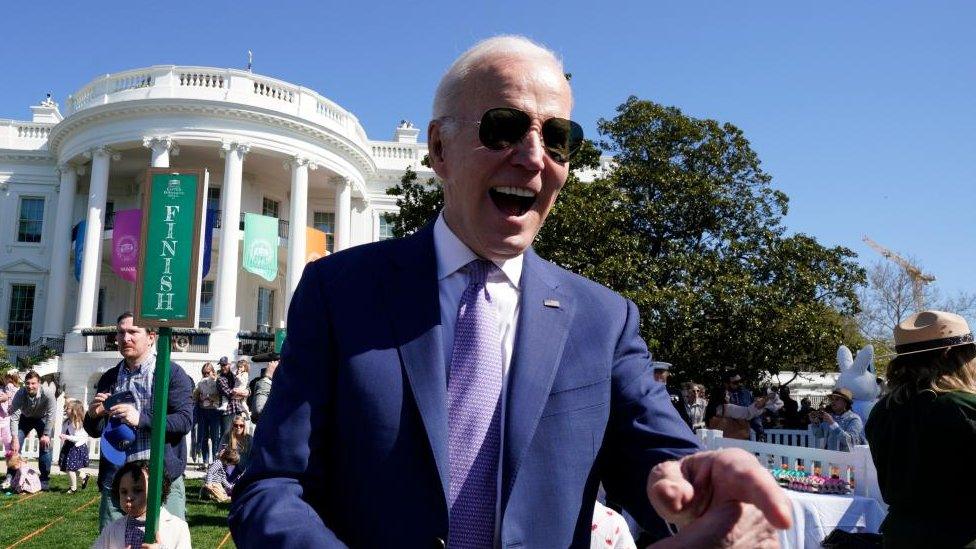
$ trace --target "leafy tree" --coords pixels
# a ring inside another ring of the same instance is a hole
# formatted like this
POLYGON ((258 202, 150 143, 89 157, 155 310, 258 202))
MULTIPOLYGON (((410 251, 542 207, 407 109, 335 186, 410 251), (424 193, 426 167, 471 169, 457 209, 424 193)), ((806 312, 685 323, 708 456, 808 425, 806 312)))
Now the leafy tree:
MULTIPOLYGON (((534 245, 539 254, 561 266, 613 288, 635 302, 642 313, 642 333, 656 358, 673 362, 676 378, 715 384, 723 371, 734 368, 752 382, 783 369, 832 370, 837 344, 859 345, 851 319, 858 309, 857 285, 864 281, 864 272, 853 262, 854 252, 843 247, 825 248, 807 234, 787 235, 781 219, 787 212, 788 197, 771 186, 771 177, 761 170, 759 158, 736 126, 688 117, 679 110, 631 97, 617 109, 616 118, 598 122, 603 141, 586 144, 571 166, 571 175, 534 245), (610 174, 589 183, 579 181, 578 170, 598 167, 600 148, 612 154, 615 165, 610 174)), ((401 213, 394 217, 394 234, 406 234, 423 225, 441 206, 443 199, 436 182, 416 183, 416 174, 408 171, 394 193, 401 213)))

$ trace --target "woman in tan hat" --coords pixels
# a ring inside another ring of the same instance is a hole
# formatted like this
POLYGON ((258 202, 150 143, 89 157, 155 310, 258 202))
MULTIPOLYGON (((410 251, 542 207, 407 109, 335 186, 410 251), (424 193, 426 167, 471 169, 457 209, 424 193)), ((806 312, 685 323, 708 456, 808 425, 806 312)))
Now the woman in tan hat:
POLYGON ((866 429, 883 497, 890 511, 881 527, 886 547, 976 547, 976 521, 973 517, 976 476, 970 471, 976 460, 976 347, 970 327, 962 316, 940 311, 926 311, 910 316, 894 329, 895 355, 887 367, 888 392, 873 408, 866 429))
POLYGON ((825 438, 825 448, 829 450, 851 452, 854 446, 864 444, 864 429, 860 416, 852 411, 853 397, 853 392, 846 388, 837 388, 828 396, 829 402, 827 411, 818 410, 810 412, 809 416, 810 422, 809 429, 815 438, 825 438))

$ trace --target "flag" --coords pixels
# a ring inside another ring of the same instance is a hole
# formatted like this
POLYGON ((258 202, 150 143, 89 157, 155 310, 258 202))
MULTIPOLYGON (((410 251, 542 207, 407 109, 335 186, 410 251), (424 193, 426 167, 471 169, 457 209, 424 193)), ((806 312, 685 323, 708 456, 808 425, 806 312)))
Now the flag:
POLYGON ((327 255, 327 249, 326 240, 327 236, 325 232, 311 227, 306 227, 306 263, 311 262, 327 255))
POLYGON ((82 259, 84 247, 86 224, 86 220, 82 220, 72 229, 74 244, 74 273, 76 281, 80 282, 80 277, 82 265, 82 259))
POLYGON ((277 218, 250 213, 245 213, 245 219, 243 261, 243 268, 269 281, 274 281, 278 272, 278 222, 277 218))
POLYGON ((211 255, 213 231, 216 222, 218 209, 206 209, 206 219, 204 245, 204 251, 202 273, 202 277, 206 277, 209 272, 211 261, 211 255))
POLYGON ((131 282, 136 282, 139 254, 142 214, 141 209, 117 210, 114 215, 111 266, 113 271, 122 279, 131 282))

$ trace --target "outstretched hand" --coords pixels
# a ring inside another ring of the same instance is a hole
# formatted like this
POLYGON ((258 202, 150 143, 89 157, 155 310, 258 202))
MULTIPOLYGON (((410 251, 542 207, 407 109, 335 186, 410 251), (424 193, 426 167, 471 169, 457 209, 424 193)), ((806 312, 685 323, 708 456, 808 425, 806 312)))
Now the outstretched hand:
POLYGON ((680 460, 661 463, 654 468, 648 478, 648 495, 653 506, 660 516, 680 529, 678 535, 655 544, 655 548, 720 545, 724 547, 778 547, 776 529, 790 528, 792 521, 789 500, 769 473, 763 469, 754 456, 740 449, 724 449, 691 455, 680 460))

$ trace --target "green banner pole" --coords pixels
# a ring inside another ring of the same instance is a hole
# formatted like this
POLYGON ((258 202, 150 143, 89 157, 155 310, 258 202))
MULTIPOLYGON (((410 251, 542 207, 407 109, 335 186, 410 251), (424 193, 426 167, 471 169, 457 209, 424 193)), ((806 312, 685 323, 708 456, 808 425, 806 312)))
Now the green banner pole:
POLYGON ((159 523, 160 509, 162 502, 162 483, 164 472, 164 450, 166 417, 170 374, 171 328, 160 326, 157 341, 157 351, 153 387, 153 413, 151 425, 151 449, 149 469, 149 482, 146 525, 144 541, 148 543, 155 543, 159 523))

